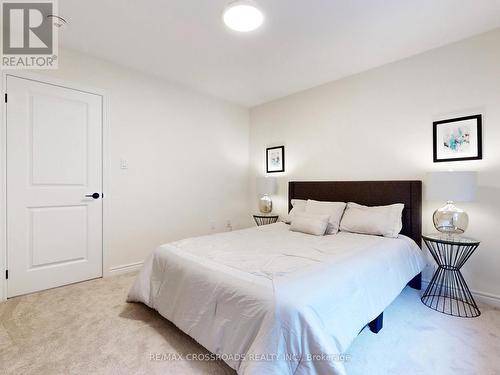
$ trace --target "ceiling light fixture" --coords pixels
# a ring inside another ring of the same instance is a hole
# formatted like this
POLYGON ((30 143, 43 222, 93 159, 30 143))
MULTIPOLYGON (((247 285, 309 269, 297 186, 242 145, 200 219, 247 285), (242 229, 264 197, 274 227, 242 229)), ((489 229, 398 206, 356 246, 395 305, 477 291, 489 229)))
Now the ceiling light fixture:
POLYGON ((265 19, 263 13, 259 10, 254 2, 250 0, 238 0, 227 5, 223 12, 223 20, 226 26, 233 30, 240 32, 247 32, 252 31, 260 27, 265 19))

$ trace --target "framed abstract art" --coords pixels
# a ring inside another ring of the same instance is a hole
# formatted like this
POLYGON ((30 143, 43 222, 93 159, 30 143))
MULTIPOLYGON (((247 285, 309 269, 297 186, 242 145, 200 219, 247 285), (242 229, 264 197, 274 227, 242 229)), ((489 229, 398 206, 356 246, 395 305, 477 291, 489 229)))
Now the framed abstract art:
POLYGON ((438 121, 433 123, 433 156, 434 162, 444 162, 482 159, 482 115, 475 115, 470 116, 438 121))
POLYGON ((280 172, 284 172, 285 168, 285 155, 284 146, 280 146, 276 147, 271 147, 266 149, 266 172, 269 173, 280 172))

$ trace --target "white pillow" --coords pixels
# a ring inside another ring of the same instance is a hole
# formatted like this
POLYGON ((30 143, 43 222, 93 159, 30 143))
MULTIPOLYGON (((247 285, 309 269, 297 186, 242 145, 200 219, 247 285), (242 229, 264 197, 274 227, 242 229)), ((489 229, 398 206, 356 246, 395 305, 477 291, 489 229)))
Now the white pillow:
POLYGON ((290 228, 291 231, 300 232, 313 235, 320 236, 324 235, 328 225, 330 216, 328 215, 315 214, 311 214, 303 212, 297 212, 294 216, 290 228))
POLYGON ((291 199, 292 208, 287 216, 285 220, 286 223, 291 223, 293 220, 294 215, 299 212, 305 212, 306 205, 307 201, 305 200, 295 199, 291 199))
POLYGON ((342 231, 366 234, 381 235, 386 237, 397 238, 402 228, 402 212, 405 205, 400 203, 384 206, 375 206, 371 207, 360 205, 355 203, 349 202, 342 218, 340 225, 340 230, 342 231))
POLYGON ((326 232, 328 235, 337 233, 340 226, 340 222, 346 206, 346 202, 330 202, 322 201, 308 200, 306 206, 305 211, 306 213, 317 214, 329 215, 330 217, 328 226, 326 232))

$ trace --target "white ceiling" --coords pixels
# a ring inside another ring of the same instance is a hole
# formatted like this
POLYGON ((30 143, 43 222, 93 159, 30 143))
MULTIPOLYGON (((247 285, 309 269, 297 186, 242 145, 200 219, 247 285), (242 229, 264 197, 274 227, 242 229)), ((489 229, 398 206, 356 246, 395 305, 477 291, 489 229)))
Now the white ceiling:
POLYGON ((477 34, 500 26, 500 0, 256 0, 266 17, 264 26, 257 31, 242 34, 228 30, 221 22, 221 11, 229 0, 59 0, 59 14, 71 21, 61 37, 62 46, 79 51, 140 70, 246 106, 252 106, 336 79, 375 67, 477 34))

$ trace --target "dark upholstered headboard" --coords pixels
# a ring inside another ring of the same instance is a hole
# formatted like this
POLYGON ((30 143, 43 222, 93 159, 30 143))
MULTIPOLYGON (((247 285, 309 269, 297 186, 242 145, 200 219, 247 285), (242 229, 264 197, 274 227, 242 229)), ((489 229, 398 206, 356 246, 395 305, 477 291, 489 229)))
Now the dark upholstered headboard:
POLYGON ((289 196, 289 211, 291 208, 291 199, 311 199, 321 201, 330 201, 353 202, 364 205, 371 206, 387 205, 397 203, 402 203, 406 206, 403 211, 402 219, 403 227, 401 233, 411 238, 421 247, 422 197, 422 185, 421 181, 290 181, 288 194, 289 196))

